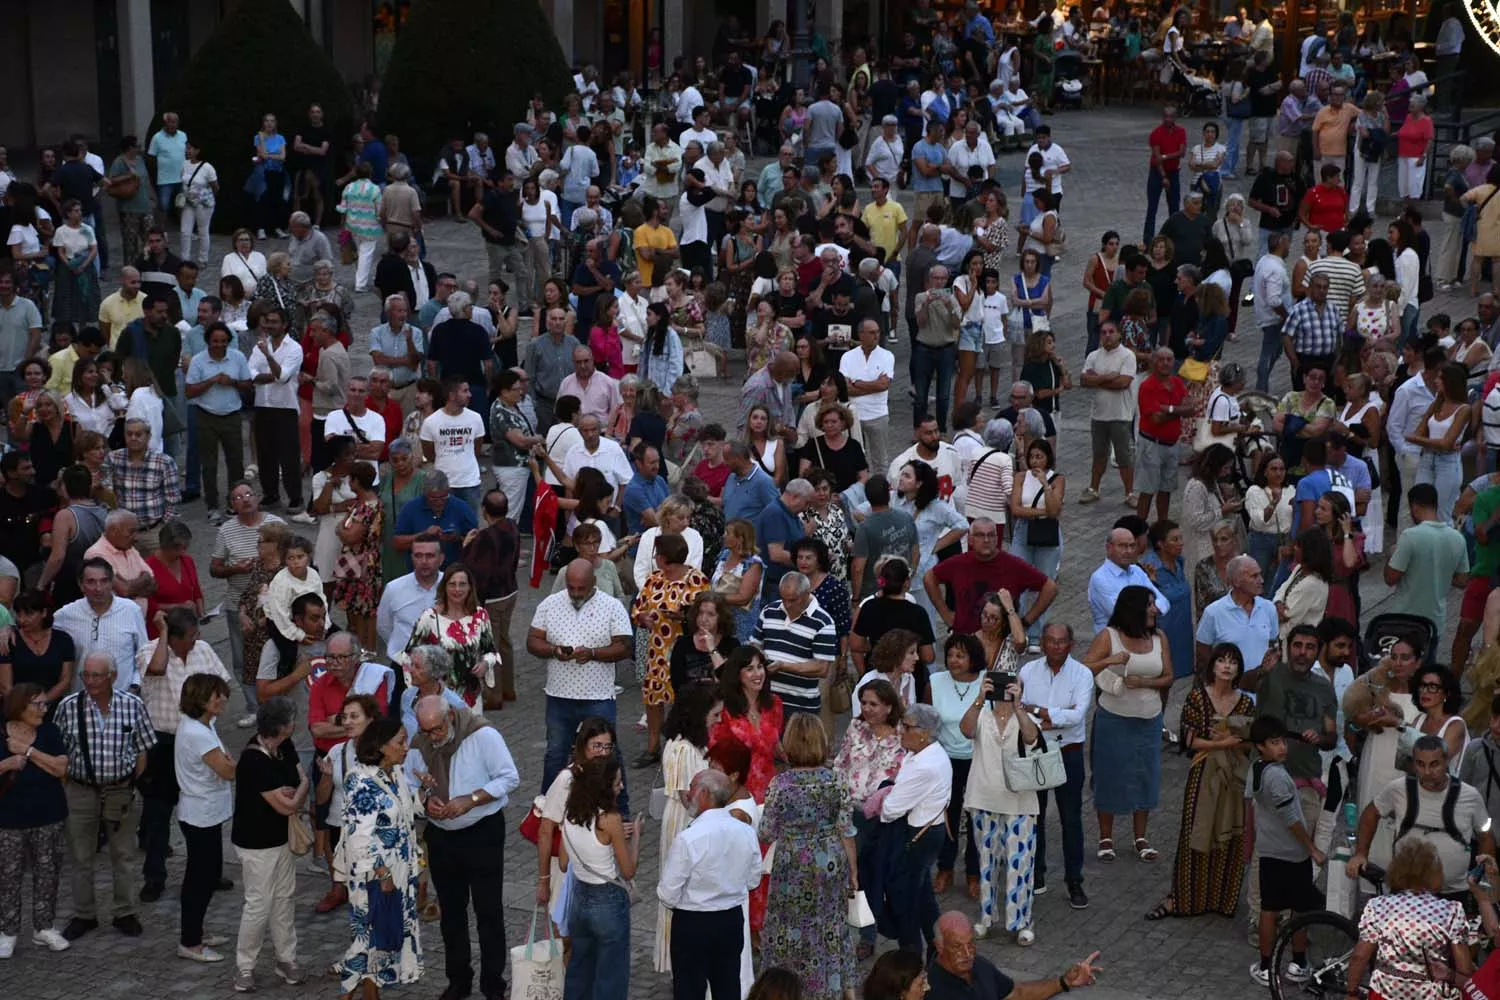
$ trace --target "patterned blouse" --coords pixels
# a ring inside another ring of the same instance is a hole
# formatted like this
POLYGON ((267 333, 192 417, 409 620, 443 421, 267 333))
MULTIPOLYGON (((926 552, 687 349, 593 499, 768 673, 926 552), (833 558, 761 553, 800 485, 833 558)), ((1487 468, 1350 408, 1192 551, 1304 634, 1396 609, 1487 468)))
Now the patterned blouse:
POLYGON ((803 512, 802 517, 806 536, 819 539, 827 546, 830 556, 830 574, 840 581, 847 582, 849 554, 852 544, 852 536, 847 515, 838 497, 819 510, 810 506, 803 512))
POLYGON ((482 677, 473 673, 475 666, 484 665, 490 673, 501 662, 493 637, 490 618, 482 605, 468 615, 457 619, 440 614, 435 607, 424 610, 416 621, 405 654, 420 645, 439 645, 449 653, 453 662, 453 675, 445 680, 452 689, 462 694, 468 704, 473 705, 478 699, 482 677))
POLYGON ((890 735, 882 738, 875 736, 870 726, 857 717, 851 722, 833 763, 833 770, 842 777, 855 805, 861 805, 885 782, 894 781, 905 753, 900 742, 900 726, 895 727, 890 735))
POLYGON ((648 705, 672 701, 670 678, 670 656, 672 648, 682 633, 681 615, 696 595, 711 589, 709 579, 697 568, 689 567, 681 580, 670 580, 661 570, 650 573, 635 600, 634 610, 637 615, 654 611, 657 620, 650 628, 646 655, 647 673, 642 692, 648 705))
POLYGON ((1402 892, 1374 898, 1367 902, 1359 923, 1360 941, 1374 944, 1376 948, 1370 981, 1370 991, 1385 1000, 1433 1000, 1458 996, 1450 986, 1431 981, 1426 964, 1427 955, 1447 957, 1453 945, 1467 942, 1465 914, 1461 903, 1444 899, 1430 893, 1402 892))

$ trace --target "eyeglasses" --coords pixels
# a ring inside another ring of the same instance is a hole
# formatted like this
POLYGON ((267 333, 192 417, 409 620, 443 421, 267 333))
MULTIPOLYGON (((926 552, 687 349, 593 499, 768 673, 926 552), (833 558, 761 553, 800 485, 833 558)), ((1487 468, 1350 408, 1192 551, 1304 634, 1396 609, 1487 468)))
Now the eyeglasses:
POLYGON ((1441 683, 1428 681, 1429 682, 1422 682, 1419 686, 1419 691, 1426 691, 1441 692, 1445 690, 1445 686, 1441 683))
POLYGON ((324 657, 326 661, 348 661, 356 658, 353 653, 326 653, 324 657))
POLYGON ((611 741, 591 741, 586 744, 587 749, 591 751, 603 753, 612 751, 615 744, 611 741))

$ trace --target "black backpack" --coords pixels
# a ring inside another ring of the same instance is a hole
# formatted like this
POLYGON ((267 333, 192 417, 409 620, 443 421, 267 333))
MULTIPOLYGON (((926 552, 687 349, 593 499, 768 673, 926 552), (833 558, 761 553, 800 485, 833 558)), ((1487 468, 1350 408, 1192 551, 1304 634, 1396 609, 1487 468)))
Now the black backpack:
POLYGON ((1389 140, 1389 135, 1386 130, 1378 128, 1370 128, 1367 135, 1359 140, 1359 155, 1366 160, 1373 161, 1381 159, 1387 147, 1389 140))
MULTIPOLYGON (((1418 827, 1416 822, 1419 809, 1419 793, 1417 777, 1408 774, 1405 779, 1406 787, 1406 808, 1393 841, 1398 841, 1411 831, 1416 828, 1424 833, 1437 832, 1434 828, 1418 827)), ((1442 809, 1443 831, 1461 845, 1468 847, 1468 841, 1460 831, 1456 822, 1456 806, 1462 785, 1460 781, 1450 778, 1442 809)))

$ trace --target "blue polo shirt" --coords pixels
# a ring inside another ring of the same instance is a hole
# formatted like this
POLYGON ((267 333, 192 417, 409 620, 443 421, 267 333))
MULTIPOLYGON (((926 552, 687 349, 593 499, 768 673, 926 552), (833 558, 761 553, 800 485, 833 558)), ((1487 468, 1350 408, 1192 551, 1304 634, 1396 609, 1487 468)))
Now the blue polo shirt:
POLYGON ((764 599, 779 600, 779 581, 790 570, 786 565, 772 562, 769 552, 770 543, 779 543, 788 548, 794 542, 804 537, 805 532, 800 518, 788 509, 778 495, 764 509, 755 521, 755 532, 764 564, 762 594, 764 599))
MULTIPOLYGON (((223 360, 216 360, 205 350, 193 355, 185 379, 187 384, 196 384, 208 381, 220 373, 226 373, 236 381, 248 381, 253 377, 244 354, 236 348, 229 347, 223 360)), ((232 386, 214 385, 188 402, 209 414, 223 416, 240 411, 243 405, 239 390, 232 386)))
POLYGON ((744 519, 754 523, 765 508, 779 499, 779 491, 770 475, 752 462, 750 474, 743 479, 732 473, 727 477, 722 493, 723 511, 726 520, 744 519))
MULTIPOLYGON (((463 540, 469 531, 478 528, 476 517, 469 505, 451 496, 446 504, 440 517, 433 514, 425 496, 418 496, 405 504, 398 514, 394 534, 399 535, 419 534, 430 526, 437 525, 443 533, 457 536, 452 540, 442 542, 445 564, 451 564, 461 560, 463 540)), ((408 568, 412 568, 408 553, 408 568)))
POLYGON ((669 496, 670 490, 666 479, 659 475, 653 480, 646 479, 637 472, 626 487, 623 500, 623 510, 628 534, 638 534, 643 531, 641 516, 645 510, 655 508, 669 496))
MULTIPOLYGON (((1343 493, 1349 501, 1351 511, 1355 505, 1355 485, 1342 470, 1334 470, 1326 467, 1304 475, 1298 482, 1294 497, 1293 508, 1294 520, 1292 528, 1292 537, 1296 537, 1302 529, 1300 518, 1301 503, 1306 500, 1315 503, 1325 493, 1335 491, 1343 493)), ((1365 487, 1369 486, 1367 466, 1365 470, 1365 487)))
MULTIPOLYGON (((946 151, 941 145, 927 142, 925 138, 913 145, 911 156, 914 160, 919 159, 926 161, 931 166, 940 167, 946 162, 946 151)), ((912 172, 912 191, 919 193, 940 192, 944 190, 942 176, 927 177, 914 168, 912 172)))
POLYGON ((1196 641, 1210 647, 1222 642, 1234 643, 1241 650, 1247 673, 1259 668, 1266 653, 1272 644, 1278 641, 1280 622, 1274 603, 1262 597, 1256 597, 1249 614, 1234 601, 1232 592, 1209 604, 1203 611, 1196 635, 1196 641))

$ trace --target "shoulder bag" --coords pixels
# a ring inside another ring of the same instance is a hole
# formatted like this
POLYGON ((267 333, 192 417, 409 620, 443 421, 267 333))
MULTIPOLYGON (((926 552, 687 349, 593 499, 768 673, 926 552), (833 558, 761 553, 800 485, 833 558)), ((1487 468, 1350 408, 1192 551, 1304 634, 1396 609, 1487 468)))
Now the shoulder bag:
POLYGON ((205 160, 198 165, 191 175, 183 190, 179 191, 174 197, 173 202, 175 207, 180 210, 189 205, 189 195, 196 177, 207 161, 205 160))
POLYGON ((1037 746, 1028 754, 1018 724, 1017 741, 1017 755, 1003 757, 1003 774, 1006 786, 1012 792, 1036 792, 1061 787, 1067 781, 1061 746, 1056 744, 1049 748, 1044 733, 1039 733, 1037 746))
MULTIPOLYGON (((1060 546, 1060 523, 1056 517, 1025 518, 1027 545, 1040 548, 1054 548, 1060 546)), ((1056 473, 1051 473, 1042 488, 1037 491, 1030 505, 1034 509, 1045 509, 1044 503, 1047 491, 1056 473)))

